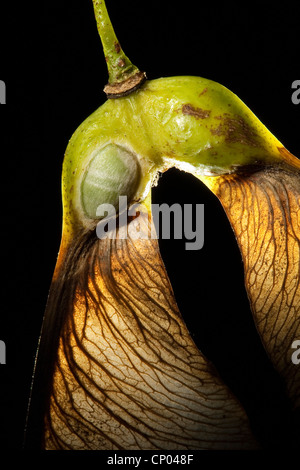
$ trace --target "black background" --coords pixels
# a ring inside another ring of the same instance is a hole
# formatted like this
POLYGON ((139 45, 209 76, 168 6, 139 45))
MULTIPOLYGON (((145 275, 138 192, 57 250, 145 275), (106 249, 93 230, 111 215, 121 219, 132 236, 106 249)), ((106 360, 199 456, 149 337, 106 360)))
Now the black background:
MULTIPOLYGON (((58 251, 61 233, 61 204, 60 181, 63 155, 69 139, 79 124, 106 100, 102 90, 107 80, 106 67, 93 13, 92 0, 56 0, 34 6, 8 6, 2 13, 0 79, 5 81, 7 90, 7 104, 0 107, 1 190, 1 298, 0 339, 6 342, 7 364, 0 366, 0 449, 18 450, 22 448, 23 432, 35 352, 49 287, 58 251)), ((118 37, 127 55, 151 80, 162 76, 191 75, 202 76, 221 83, 237 94, 293 154, 300 156, 299 126, 300 122, 300 105, 294 105, 291 100, 293 81, 300 78, 299 2, 273 2, 271 8, 264 3, 222 2, 201 3, 194 0, 187 0, 183 3, 169 0, 135 1, 128 2, 107 0, 107 6, 118 37)), ((192 335, 202 351, 213 361, 223 378, 241 400, 249 414, 255 431, 265 447, 281 446, 290 442, 293 432, 285 413, 286 407, 277 377, 268 361, 255 329, 244 290, 241 258, 228 222, 218 201, 204 186, 190 176, 172 170, 164 174, 153 194, 153 202, 205 203, 205 240, 203 249, 198 252, 185 251, 183 241, 161 241, 161 250, 178 302, 192 335)))

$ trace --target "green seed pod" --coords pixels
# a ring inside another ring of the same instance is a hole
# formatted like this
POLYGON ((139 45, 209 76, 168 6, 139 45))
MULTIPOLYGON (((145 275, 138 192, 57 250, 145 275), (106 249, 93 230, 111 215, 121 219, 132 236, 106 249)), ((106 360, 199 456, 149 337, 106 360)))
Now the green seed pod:
POLYGON ((115 144, 109 144, 95 151, 92 156, 81 183, 81 200, 83 211, 87 217, 93 219, 97 218, 97 209, 100 204, 109 204, 117 208, 119 200, 119 196, 126 196, 128 202, 130 202, 136 190, 139 179, 140 172, 138 162, 134 154, 125 148, 115 144))

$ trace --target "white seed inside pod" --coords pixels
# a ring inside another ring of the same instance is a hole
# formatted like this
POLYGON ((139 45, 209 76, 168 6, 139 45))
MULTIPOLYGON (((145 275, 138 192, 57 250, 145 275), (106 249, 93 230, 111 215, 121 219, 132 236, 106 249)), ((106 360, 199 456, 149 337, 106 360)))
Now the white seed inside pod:
POLYGON ((82 181, 81 186, 81 198, 83 209, 87 217, 97 219, 97 208, 103 204, 109 204, 114 206, 117 210, 120 196, 126 196, 129 203, 132 198, 137 188, 140 174, 139 164, 135 155, 125 148, 115 144, 109 144, 97 151, 90 162, 82 181))

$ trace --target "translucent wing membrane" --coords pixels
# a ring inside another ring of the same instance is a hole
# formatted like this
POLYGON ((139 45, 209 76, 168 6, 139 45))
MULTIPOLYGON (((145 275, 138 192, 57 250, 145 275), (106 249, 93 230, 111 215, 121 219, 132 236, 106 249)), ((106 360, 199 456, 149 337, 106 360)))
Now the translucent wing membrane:
POLYGON ((300 368, 292 362, 292 343, 300 337, 300 172, 295 168, 267 168, 250 174, 225 176, 216 179, 204 178, 205 182, 221 201, 234 230, 243 257, 245 274, 245 283, 257 328, 267 352, 274 365, 285 381, 288 394, 295 410, 300 408, 300 368))
MULTIPOLYGON (((247 416, 239 403, 220 379, 215 370, 196 347, 178 310, 169 280, 159 253, 157 239, 96 239, 89 233, 82 233, 67 254, 56 281, 58 290, 54 286, 50 295, 45 320, 44 335, 52 338, 52 346, 58 348, 46 370, 52 378, 47 383, 43 406, 45 415, 42 446, 48 449, 250 449, 257 445, 250 431, 247 416), (47 324, 51 324, 55 334, 48 330, 47 324)), ((144 212, 139 216, 141 235, 149 230, 148 214, 144 212)), ((39 368, 46 369, 41 354, 39 368)))

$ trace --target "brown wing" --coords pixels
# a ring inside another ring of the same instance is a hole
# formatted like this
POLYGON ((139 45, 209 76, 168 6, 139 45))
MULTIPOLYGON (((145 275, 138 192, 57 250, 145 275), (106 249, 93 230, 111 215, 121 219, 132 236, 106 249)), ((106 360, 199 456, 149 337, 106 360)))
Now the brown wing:
MULTIPOLYGON (((160 256, 157 239, 97 239, 92 232, 82 233, 67 251, 51 289, 41 340, 40 365, 38 375, 45 371, 43 386, 45 392, 40 409, 45 418, 43 424, 43 446, 48 449, 244 449, 256 447, 245 412, 195 345, 178 310, 167 274, 160 256)), ((144 213, 139 218, 141 233, 148 234, 148 215, 144 213)))

